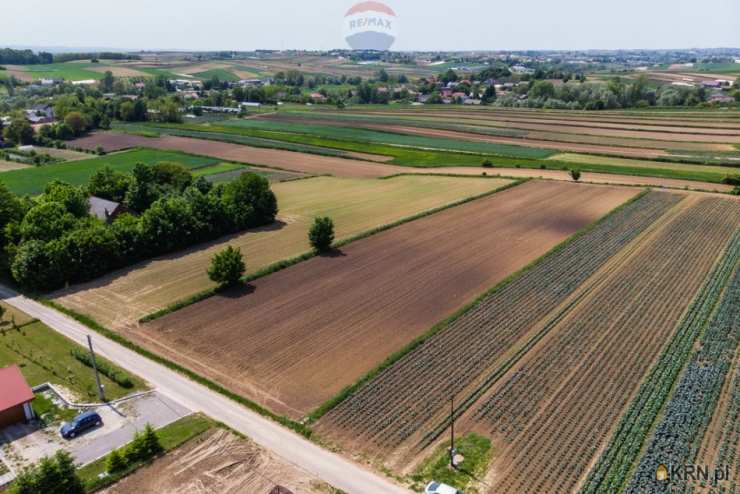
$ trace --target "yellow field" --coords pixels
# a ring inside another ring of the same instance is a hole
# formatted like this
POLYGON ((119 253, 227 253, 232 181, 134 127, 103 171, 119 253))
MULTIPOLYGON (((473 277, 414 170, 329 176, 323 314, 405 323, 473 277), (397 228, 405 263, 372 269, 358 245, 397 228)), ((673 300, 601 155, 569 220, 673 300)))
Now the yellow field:
POLYGON ((337 239, 345 238, 407 217, 506 185, 511 181, 501 179, 419 176, 401 176, 389 179, 356 179, 324 177, 272 184, 272 188, 277 196, 280 209, 277 224, 192 248, 186 251, 144 262, 85 284, 72 287, 52 295, 56 301, 79 312, 90 315, 102 324, 119 328, 132 324, 141 317, 212 286, 206 272, 210 259, 215 252, 229 245, 241 248, 249 272, 254 272, 280 260, 301 254, 309 249, 306 233, 314 216, 327 215, 334 220, 337 239))

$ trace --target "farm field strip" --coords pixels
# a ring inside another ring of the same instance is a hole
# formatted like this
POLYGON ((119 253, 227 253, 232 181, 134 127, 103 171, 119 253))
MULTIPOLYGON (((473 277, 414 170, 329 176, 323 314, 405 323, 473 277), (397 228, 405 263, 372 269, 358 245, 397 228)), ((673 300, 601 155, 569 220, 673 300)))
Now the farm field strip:
MULTIPOLYGON (((683 125, 680 121, 672 121, 664 122, 652 120, 633 119, 624 121, 612 121, 596 118, 560 118, 556 115, 538 114, 527 114, 519 115, 493 111, 484 115, 480 112, 472 111, 465 112, 461 111, 422 112, 406 111, 401 110, 387 113, 374 112, 379 115, 400 115, 404 117, 417 117, 440 119, 448 119, 453 116, 456 120, 485 123, 511 123, 513 127, 530 124, 539 125, 555 125, 567 127, 623 131, 642 131, 672 134, 734 136, 740 135, 740 123, 720 123, 713 126, 707 124, 703 125, 696 125, 693 121, 683 125)), ((355 112, 351 114, 369 115, 373 112, 355 112)))
POLYGON ((120 146, 126 148, 138 146, 163 150, 176 150, 197 155, 205 155, 222 160, 314 174, 334 174, 362 178, 372 178, 396 174, 404 170, 400 167, 379 163, 303 153, 278 149, 256 147, 213 140, 174 136, 148 137, 108 132, 110 133, 99 133, 74 141, 77 146, 94 148, 100 145, 113 148, 120 146))
POLYGON ((494 190, 511 182, 493 179, 432 176, 405 176, 382 180, 321 177, 272 184, 272 190, 277 196, 279 207, 278 222, 272 226, 221 239, 174 254, 143 262, 129 268, 111 273, 91 282, 73 286, 53 294, 56 301, 79 312, 93 316, 97 321, 115 329, 133 325, 144 316, 213 286, 206 273, 210 256, 228 244, 242 249, 247 265, 247 274, 252 274, 276 262, 299 255, 309 250, 307 232, 313 217, 329 215, 334 219, 336 239, 340 240, 413 215, 494 190))
MULTIPOLYGON (((678 374, 689 356, 695 341, 702 329, 707 323, 727 281, 736 267, 740 253, 740 234, 736 235, 726 254, 692 303, 672 339, 644 381, 605 449, 601 454, 582 488, 582 492, 611 492, 623 484, 646 438, 644 432, 650 429, 669 394, 678 374)), ((706 360, 717 347, 717 341, 704 341, 702 352, 696 351, 692 358, 706 360)), ((712 369, 700 368, 698 380, 690 380, 683 386, 690 386, 700 381, 714 378, 712 369)), ((702 337, 716 337, 716 331, 710 328, 702 337)), ((681 433, 693 437, 695 433, 689 433, 689 422, 681 433)), ((684 412, 688 409, 683 402, 680 406, 684 412)), ((696 372, 685 371, 696 377, 696 372)), ((688 366, 696 365, 695 361, 688 366)), ((702 395, 698 393, 691 397, 702 395)), ((695 405, 700 404, 694 400, 695 405)))
POLYGON ((240 392, 276 410, 298 417, 307 413, 349 385, 439 321, 476 297, 479 293, 540 256, 572 234, 637 194, 637 190, 547 182, 531 182, 403 225, 346 246, 339 257, 317 257, 253 282, 248 294, 241 296, 218 295, 147 324, 133 336, 172 354, 172 358, 200 364, 198 368, 236 392, 240 392))
MULTIPOLYGON (((680 369, 691 352, 690 359, 654 431, 625 491, 629 493, 663 492, 663 486, 654 480, 654 474, 659 464, 676 465, 688 464, 696 459, 698 449, 716 406, 726 375, 730 369, 737 349, 740 329, 740 266, 740 233, 737 233, 733 244, 714 277, 710 303, 698 309, 696 328, 687 339, 682 352, 684 359, 674 357, 677 363, 672 364, 680 369), (690 351, 697 334, 711 317, 711 321, 701 338, 699 350, 690 351), (726 284, 725 292, 712 319, 711 315, 726 284)), ((666 358, 664 362, 659 362, 657 367, 671 368, 672 359, 666 358)), ((666 395, 671 388, 672 379, 662 382, 666 395)), ((674 479, 674 484, 685 488, 685 483, 674 479)), ((646 385, 653 380, 648 379, 646 385)))
POLYGON ((486 297, 423 344, 356 391, 318 422, 318 430, 327 437, 359 451, 388 453, 407 442, 413 436, 425 433, 437 426, 440 413, 447 413, 440 404, 452 396, 480 381, 486 370, 505 357, 513 346, 528 334, 533 326, 559 305, 595 272, 680 200, 681 196, 651 191, 645 196, 606 217, 589 231, 579 236, 560 249, 549 254, 510 282, 486 297))
MULTIPOLYGON (((446 131, 517 140, 520 147, 539 140, 551 143, 574 144, 589 144, 619 148, 626 148, 625 153, 632 149, 644 149, 648 152, 678 150, 685 151, 711 151, 721 153, 733 153, 738 150, 728 143, 696 142, 673 140, 652 140, 648 138, 615 137, 612 131, 599 132, 595 134, 575 130, 570 132, 559 127, 550 131, 537 131, 511 127, 505 124, 492 123, 469 125, 462 125, 465 121, 458 121, 451 123, 447 120, 442 121, 438 119, 424 120, 415 119, 407 120, 397 117, 385 119, 389 123, 376 123, 364 120, 355 120, 345 117, 332 121, 324 116, 320 119, 311 119, 304 116, 297 117, 278 114, 266 116, 250 121, 249 125, 256 127, 266 121, 302 123, 306 125, 334 125, 335 127, 326 127, 325 133, 342 125, 350 127, 340 129, 347 134, 353 128, 355 133, 360 133, 362 128, 387 133, 409 133, 408 128, 421 129, 429 129, 429 131, 446 131)), ((307 129, 296 126, 293 130, 307 133, 307 129)))
POLYGON ((738 161, 738 167, 733 167, 713 165, 701 165, 686 163, 679 163, 660 161, 643 160, 571 153, 566 153, 552 156, 547 160, 559 161, 578 164, 598 164, 631 167, 646 168, 661 168, 674 171, 681 171, 707 173, 714 174, 721 178, 734 173, 740 174, 740 161, 738 161))
MULTIPOLYGON (((389 146, 383 146, 383 152, 393 153, 397 160, 412 164, 402 165, 326 157, 293 152, 272 148, 260 148, 209 139, 239 139, 239 135, 225 135, 211 138, 211 134, 168 128, 173 134, 201 135, 209 137, 205 139, 185 137, 162 137, 152 138, 136 135, 113 133, 97 133, 72 143, 89 146, 106 145, 129 147, 136 146, 178 150, 217 158, 223 160, 312 174, 331 174, 336 176, 368 178, 401 174, 452 174, 478 176, 484 173, 479 166, 482 157, 478 155, 431 151, 389 146)), ((624 170, 630 174, 625 176, 616 166, 587 165, 580 167, 585 171, 583 180, 598 183, 610 183, 679 188, 697 188, 702 190, 731 191, 733 186, 716 183, 723 177, 709 175, 687 174, 676 177, 671 170, 654 169, 642 171, 638 168, 624 170)), ((561 170, 543 170, 536 161, 520 160, 514 162, 523 168, 505 168, 513 165, 509 158, 499 158, 491 157, 497 168, 490 172, 517 177, 539 177, 571 181, 569 174, 561 170)), ((363 149, 363 144, 337 140, 351 149, 363 149)), ((293 137, 304 137, 294 133, 293 137)), ((557 164, 562 168, 566 164, 557 164)))
MULTIPOLYGON (((453 115, 461 113, 465 115, 478 115, 484 117, 488 117, 497 115, 531 117, 546 119, 563 119, 608 121, 654 121, 658 123, 674 121, 692 123, 699 123, 740 124, 740 111, 700 111, 680 110, 652 111, 620 110, 616 111, 606 110, 597 112, 582 110, 554 110, 511 108, 469 108, 461 109, 453 107, 442 108, 432 107, 424 108, 402 108, 401 111, 415 114, 436 113, 453 115)), ((387 108, 363 108, 359 110, 352 107, 352 113, 387 113, 387 108)))
POLYGON ((571 491, 587 472, 588 466, 613 427, 650 366, 671 336, 682 315, 740 224, 740 204, 732 200, 691 198, 683 205, 684 211, 661 228, 610 277, 609 281, 580 303, 517 368, 511 370, 506 380, 483 401, 475 414, 479 426, 488 428, 500 445, 500 457, 491 465, 498 480, 492 488, 497 492, 518 492, 530 488, 540 492, 571 491), (682 284, 675 284, 678 275, 682 284))

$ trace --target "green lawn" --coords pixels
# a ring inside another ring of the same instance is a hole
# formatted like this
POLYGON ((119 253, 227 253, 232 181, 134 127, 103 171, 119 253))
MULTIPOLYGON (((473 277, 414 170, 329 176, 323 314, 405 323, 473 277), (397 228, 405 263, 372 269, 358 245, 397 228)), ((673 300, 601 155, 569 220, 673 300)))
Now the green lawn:
MULTIPOLYGON (((78 395, 80 402, 97 401, 96 383, 93 369, 85 365, 71 355, 71 350, 80 346, 38 321, 25 324, 16 329, 7 324, 0 328, 0 368, 13 364, 18 364, 29 385, 34 386, 47 382, 65 387, 78 395)), ((124 388, 101 374, 101 380, 105 387, 107 399, 115 399, 146 388, 146 384, 139 378, 124 371, 99 356, 99 361, 107 363, 116 370, 129 375, 134 383, 133 388, 124 388)))
POLYGON ((178 152, 146 149, 137 149, 78 161, 14 170, 0 174, 0 180, 12 191, 20 195, 34 195, 42 193, 47 183, 55 179, 67 182, 74 185, 84 185, 95 172, 107 166, 117 171, 126 172, 131 172, 137 163, 151 164, 162 161, 171 161, 180 163, 190 169, 195 169, 221 163, 219 159, 196 156, 178 152))
POLYGON ((450 485, 469 494, 482 492, 486 492, 485 486, 476 481, 482 480, 492 456, 491 443, 489 439, 474 433, 457 438, 455 442, 455 448, 464 458, 464 462, 455 469, 450 468, 449 449, 451 442, 447 441, 435 450, 434 454, 422 463, 411 477, 419 490, 432 480, 450 485))
MULTIPOLYGON (((169 451, 198 436, 218 425, 210 419, 200 414, 194 414, 182 418, 157 430, 157 435, 165 451, 169 451)), ((79 469, 78 474, 86 488, 86 492, 92 492, 103 487, 114 483, 147 463, 137 463, 125 471, 111 476, 100 478, 99 476, 106 471, 107 455, 79 469)))

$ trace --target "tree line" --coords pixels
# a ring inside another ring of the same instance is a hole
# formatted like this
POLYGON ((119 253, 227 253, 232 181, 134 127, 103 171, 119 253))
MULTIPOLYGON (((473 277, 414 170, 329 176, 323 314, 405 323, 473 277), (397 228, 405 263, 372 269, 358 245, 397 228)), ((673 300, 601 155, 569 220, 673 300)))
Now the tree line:
POLYGON ((266 179, 255 174, 245 173, 227 184, 214 185, 202 178, 195 180, 190 172, 179 163, 163 162, 152 165, 137 164, 130 175, 106 168, 96 173, 84 188, 57 181, 49 183, 42 195, 36 198, 18 197, 0 183, 0 225, 4 267, 20 286, 35 291, 48 291, 73 283, 90 280, 110 271, 149 258, 222 236, 273 222, 277 213, 277 201, 266 179), (129 209, 109 223, 90 215, 88 199, 91 195, 121 203, 129 209))

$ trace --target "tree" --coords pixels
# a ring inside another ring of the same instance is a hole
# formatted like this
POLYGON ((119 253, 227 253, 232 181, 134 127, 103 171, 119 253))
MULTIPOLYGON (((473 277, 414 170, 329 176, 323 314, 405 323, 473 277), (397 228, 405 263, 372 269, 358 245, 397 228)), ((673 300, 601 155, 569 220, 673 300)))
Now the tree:
POLYGON ((147 423, 144 429, 143 433, 143 437, 142 444, 144 451, 148 458, 151 458, 163 452, 164 449, 159 440, 159 438, 151 424, 147 423))
POLYGON ((108 93, 113 91, 113 87, 115 80, 112 72, 109 70, 104 72, 104 77, 100 80, 101 90, 104 92, 108 93))
POLYGON ((232 228, 236 231, 272 223, 278 211, 276 198, 270 188, 269 183, 265 178, 252 173, 244 173, 224 186, 221 198, 226 213, 232 223, 232 228))
POLYGON ((114 449, 109 455, 106 462, 106 471, 111 474, 124 470, 127 466, 126 462, 121 453, 118 449, 114 449))
POLYGON ((89 179, 88 186, 88 190, 91 195, 117 202, 123 202, 127 192, 133 181, 132 176, 121 172, 116 172, 107 166, 98 171, 89 179))
POLYGON ((70 111, 64 118, 64 122, 72 131, 75 136, 79 136, 87 130, 87 124, 85 119, 81 113, 77 111, 70 111))
POLYGON ((539 80, 534 82, 529 90, 528 94, 528 98, 533 99, 547 99, 551 98, 555 96, 555 89, 553 84, 548 81, 539 80))
POLYGON ((67 211, 64 205, 58 202, 42 202, 29 210, 22 221, 20 227, 20 232, 24 240, 40 240, 46 242, 60 237, 74 226, 76 219, 72 214, 67 211))
POLYGON ((5 234, 5 230, 8 224, 21 222, 25 213, 25 209, 22 203, 15 194, 8 190, 4 183, 0 182, 0 248, 4 246, 7 240, 5 234))
POLYGON ((240 249, 235 249, 229 245, 227 248, 215 254, 207 271, 210 279, 222 286, 232 286, 238 284, 246 269, 240 249))
POLYGON ((581 177, 581 173, 579 170, 575 169, 571 169, 570 171, 570 175, 573 180, 575 181, 579 181, 581 177))
POLYGON ((61 267, 55 258, 53 249, 47 247, 43 241, 35 240, 25 241, 18 249, 11 265, 11 272, 15 280, 23 287, 37 291, 42 291, 58 287, 63 282, 63 276, 61 272, 61 267))
POLYGON ((317 252, 326 252, 330 250, 334 239, 334 224, 330 217, 318 217, 315 218, 308 235, 310 243, 317 252))
POLYGON ((85 490, 81 481, 77 474, 73 459, 69 453, 60 449, 52 458, 45 457, 36 465, 22 471, 18 476, 9 490, 9 494, 84 494, 85 490))
POLYGON ((89 205, 88 196, 82 187, 76 187, 64 182, 57 180, 48 183, 45 189, 45 193, 42 197, 42 202, 56 202, 60 203, 65 207, 66 211, 78 218, 86 217, 89 213, 89 205))
POLYGON ((34 141, 34 131, 29 122, 24 118, 15 118, 3 131, 3 135, 6 140, 16 145, 21 145, 32 144, 34 141))

